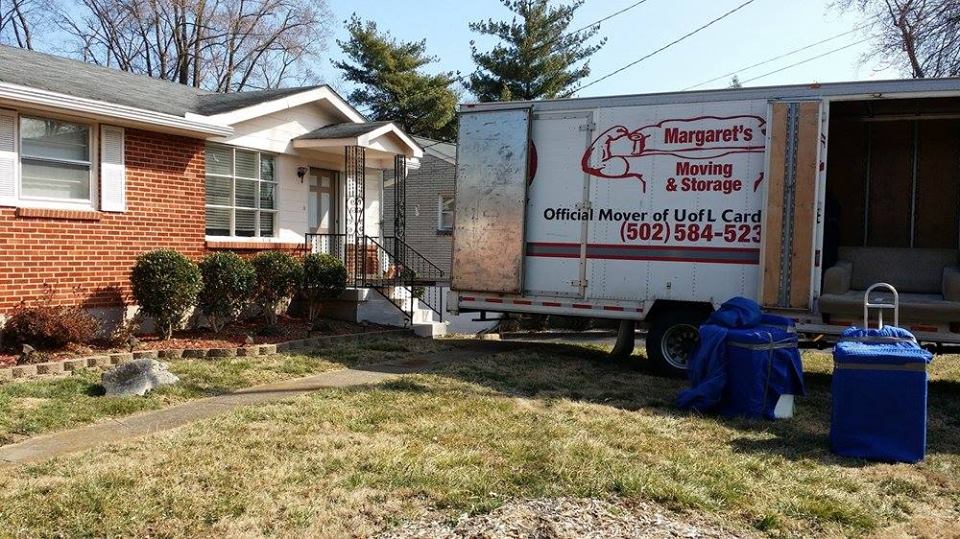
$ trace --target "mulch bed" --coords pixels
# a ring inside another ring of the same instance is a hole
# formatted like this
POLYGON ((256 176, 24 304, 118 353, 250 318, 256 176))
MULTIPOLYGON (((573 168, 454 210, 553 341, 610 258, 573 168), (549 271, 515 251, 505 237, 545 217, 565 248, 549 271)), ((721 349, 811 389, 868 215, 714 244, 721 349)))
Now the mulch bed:
MULTIPOLYGON (((155 335, 139 335, 136 350, 234 348, 245 345, 249 336, 253 338, 255 344, 275 344, 288 341, 327 335, 340 335, 358 333, 368 330, 382 329, 381 326, 370 324, 365 326, 355 323, 337 320, 324 320, 318 325, 321 329, 315 330, 308 335, 308 323, 304 320, 288 317, 282 317, 278 320, 277 333, 268 335, 258 335, 258 331, 262 328, 263 323, 243 322, 233 324, 223 329, 220 334, 214 334, 208 329, 190 329, 175 332, 171 340, 163 340, 155 335)), ((31 359, 31 363, 58 361, 87 356, 115 352, 129 352, 129 348, 122 346, 113 346, 105 342, 95 342, 87 346, 72 346, 67 349, 35 352, 31 359)), ((16 365, 20 355, 5 351, 0 353, 0 367, 16 365)))

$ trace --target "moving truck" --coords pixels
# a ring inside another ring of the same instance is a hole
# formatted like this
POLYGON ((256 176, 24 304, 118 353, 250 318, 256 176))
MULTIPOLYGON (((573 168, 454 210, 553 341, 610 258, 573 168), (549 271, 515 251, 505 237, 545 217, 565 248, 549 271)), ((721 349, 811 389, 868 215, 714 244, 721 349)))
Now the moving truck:
POLYGON ((829 338, 862 317, 863 291, 874 282, 887 281, 900 291, 900 320, 927 343, 960 343, 960 79, 838 83, 525 102, 465 104, 461 106, 453 257, 449 309, 453 312, 538 313, 622 320, 618 350, 631 349, 636 322, 648 324, 647 354, 664 372, 680 373, 697 338, 697 327, 718 304, 737 295, 753 299, 769 310, 795 318, 800 334, 815 339, 829 338))

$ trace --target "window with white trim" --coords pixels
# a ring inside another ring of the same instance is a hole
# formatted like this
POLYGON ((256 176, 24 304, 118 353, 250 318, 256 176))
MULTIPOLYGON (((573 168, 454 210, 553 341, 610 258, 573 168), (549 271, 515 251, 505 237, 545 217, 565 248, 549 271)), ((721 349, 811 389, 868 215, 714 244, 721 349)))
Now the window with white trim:
POLYGON ((217 144, 206 144, 206 234, 210 236, 251 237, 275 237, 277 226, 277 197, 278 185, 275 174, 276 160, 274 155, 217 144))
POLYGON ((20 144, 20 198, 27 199, 92 203, 93 179, 91 162, 92 130, 88 125, 61 120, 28 116, 21 116, 19 124, 20 144))
POLYGON ((438 231, 450 231, 453 229, 454 221, 454 196, 450 194, 439 194, 439 200, 438 223, 438 231))

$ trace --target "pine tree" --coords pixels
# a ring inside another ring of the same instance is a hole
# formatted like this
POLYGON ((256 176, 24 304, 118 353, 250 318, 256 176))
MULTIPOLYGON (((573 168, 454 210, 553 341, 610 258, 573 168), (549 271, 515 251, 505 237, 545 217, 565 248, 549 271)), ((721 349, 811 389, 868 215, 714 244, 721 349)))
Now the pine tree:
POLYGON ((733 89, 739 89, 743 87, 743 86, 739 79, 737 75, 734 75, 731 80, 729 84, 728 88, 733 89))
POLYGON ((350 37, 347 41, 338 41, 348 60, 334 62, 334 66, 341 70, 345 79, 358 85, 349 95, 350 101, 357 106, 370 108, 369 116, 375 120, 390 120, 409 133, 442 140, 453 140, 456 135, 455 109, 459 97, 452 87, 456 79, 455 73, 425 74, 421 68, 436 61, 435 57, 426 54, 426 40, 415 42, 399 42, 387 32, 381 33, 373 21, 361 21, 355 14, 347 24, 350 37))
POLYGON ((480 101, 530 100, 566 96, 576 91, 579 82, 590 75, 589 61, 584 62, 605 44, 605 38, 594 44, 587 44, 598 32, 598 25, 578 32, 567 32, 576 10, 583 4, 583 0, 575 0, 569 4, 554 5, 548 0, 500 0, 515 16, 510 22, 489 20, 470 23, 469 28, 474 32, 499 38, 501 42, 490 51, 482 52, 477 49, 475 42, 471 41, 472 56, 477 68, 465 83, 467 87, 480 101))

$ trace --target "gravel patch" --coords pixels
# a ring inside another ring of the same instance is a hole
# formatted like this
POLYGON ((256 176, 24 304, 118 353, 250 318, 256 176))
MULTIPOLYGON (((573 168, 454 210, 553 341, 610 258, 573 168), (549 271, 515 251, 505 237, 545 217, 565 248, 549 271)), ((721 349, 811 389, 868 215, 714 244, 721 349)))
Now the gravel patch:
POLYGON ((438 519, 417 521, 405 523, 378 536, 382 539, 528 539, 606 539, 621 538, 656 539, 675 538, 744 538, 753 536, 724 529, 720 526, 695 517, 677 513, 656 505, 642 502, 621 502, 592 499, 555 498, 512 501, 487 514, 471 516, 463 515, 455 522, 438 519))

